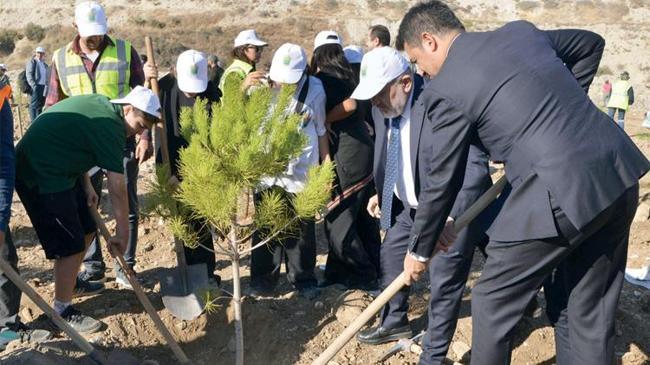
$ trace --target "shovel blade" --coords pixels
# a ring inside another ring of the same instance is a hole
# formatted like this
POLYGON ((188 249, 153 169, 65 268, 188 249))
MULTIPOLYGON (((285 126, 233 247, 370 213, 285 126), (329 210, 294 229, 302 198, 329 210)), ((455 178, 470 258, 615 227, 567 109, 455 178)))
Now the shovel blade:
POLYGON ((163 272, 160 278, 162 299, 164 306, 173 315, 177 318, 184 320, 190 320, 199 316, 203 311, 205 307, 203 296, 209 285, 206 266, 204 263, 186 266, 187 283, 187 287, 183 288, 182 273, 182 268, 171 269, 163 272))

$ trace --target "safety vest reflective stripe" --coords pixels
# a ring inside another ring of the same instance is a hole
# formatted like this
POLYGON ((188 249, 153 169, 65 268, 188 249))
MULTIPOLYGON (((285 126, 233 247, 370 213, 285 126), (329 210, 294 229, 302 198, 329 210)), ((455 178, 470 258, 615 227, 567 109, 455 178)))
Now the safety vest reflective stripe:
POLYGON ((130 90, 129 80, 130 78, 131 44, 123 40, 110 38, 114 45, 108 45, 103 51, 95 73, 94 81, 89 75, 80 56, 70 50, 71 44, 56 51, 55 57, 57 70, 62 90, 67 96, 71 96, 98 93, 113 98, 125 96, 130 90))
POLYGON ((618 80, 613 84, 612 91, 610 98, 608 102, 607 107, 611 108, 615 108, 624 110, 628 110, 629 102, 628 91, 631 85, 630 85, 629 81, 623 80, 618 80))

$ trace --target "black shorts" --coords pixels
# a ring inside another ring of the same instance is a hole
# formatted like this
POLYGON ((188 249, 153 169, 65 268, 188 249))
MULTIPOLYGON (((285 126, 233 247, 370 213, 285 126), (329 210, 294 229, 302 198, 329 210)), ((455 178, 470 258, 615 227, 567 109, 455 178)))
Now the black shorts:
POLYGON ((17 178, 16 183, 16 190, 25 208, 44 250, 47 259, 55 259, 72 256, 85 251, 85 235, 96 232, 96 225, 87 205, 86 194, 79 179, 72 189, 55 193, 40 194, 37 187, 29 188, 17 178))

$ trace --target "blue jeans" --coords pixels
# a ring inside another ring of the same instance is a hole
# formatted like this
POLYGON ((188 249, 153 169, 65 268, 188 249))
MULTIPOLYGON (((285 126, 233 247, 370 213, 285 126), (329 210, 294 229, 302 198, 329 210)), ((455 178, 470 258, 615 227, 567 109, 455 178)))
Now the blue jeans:
MULTIPOLYGON (((17 270, 17 265, 18 259, 16 252, 8 226, 11 210, 15 176, 15 156, 13 140, 13 117, 9 103, 6 99, 0 111, 0 230, 6 233, 4 245, 0 249, 0 255, 17 270)), ((4 274, 0 274, 0 329, 6 327, 11 327, 19 322, 18 312, 21 298, 21 292, 4 274)))
POLYGON ((613 120, 617 110, 618 110, 618 118, 619 119, 615 120, 618 125, 623 129, 624 129, 624 123, 626 110, 614 108, 609 107, 611 108, 608 108, 608 114, 613 120))
POLYGON ((44 106, 45 100, 44 89, 45 91, 45 85, 37 85, 33 90, 30 101, 29 110, 31 121, 34 121, 41 113, 44 106))
MULTIPOLYGON (((138 208, 137 185, 137 179, 139 170, 138 165, 138 161, 135 157, 135 140, 131 138, 127 140, 123 159, 128 198, 129 212, 129 238, 127 248, 124 256, 125 260, 130 267, 135 266, 135 257, 137 245, 139 212, 138 208)), ((99 241, 96 235, 96 237, 89 246, 83 261, 84 268, 89 274, 103 273, 105 269, 105 265, 99 241)), ((100 171, 91 177, 91 181, 98 196, 101 200, 101 193, 104 173, 100 171)), ((114 265, 117 271, 119 267, 116 261, 114 265)))

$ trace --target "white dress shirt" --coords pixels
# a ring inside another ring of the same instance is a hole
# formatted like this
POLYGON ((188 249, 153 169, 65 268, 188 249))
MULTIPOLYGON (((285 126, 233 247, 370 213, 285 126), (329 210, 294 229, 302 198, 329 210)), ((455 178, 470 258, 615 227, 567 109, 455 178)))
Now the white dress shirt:
MULTIPOLYGON (((413 209, 417 209, 418 203, 415 188, 413 171, 412 167, 414 162, 411 161, 410 144, 410 118, 413 93, 412 91, 401 117, 399 131, 400 129, 400 144, 401 149, 398 160, 398 165, 399 171, 394 192, 398 199, 407 207, 413 209)), ((382 122, 386 119, 382 112, 378 108, 373 106, 372 111, 373 120, 382 122)), ((391 137, 390 118, 388 125, 387 147, 389 143, 391 137)))
MULTIPOLYGON (((325 125, 326 115, 325 107, 326 99, 326 95, 320 80, 312 76, 309 76, 309 87, 302 111, 303 115, 307 117, 309 121, 300 129, 308 138, 308 143, 303 150, 302 154, 290 162, 285 173, 279 176, 263 178, 261 182, 262 189, 274 186, 278 186, 291 193, 298 193, 302 191, 306 182, 308 171, 311 167, 320 164, 319 143, 319 137, 324 136, 327 132, 325 125)), ((295 95, 288 106, 288 110, 292 112, 294 111, 298 102, 298 97, 305 80, 304 76, 298 83, 295 95)))

